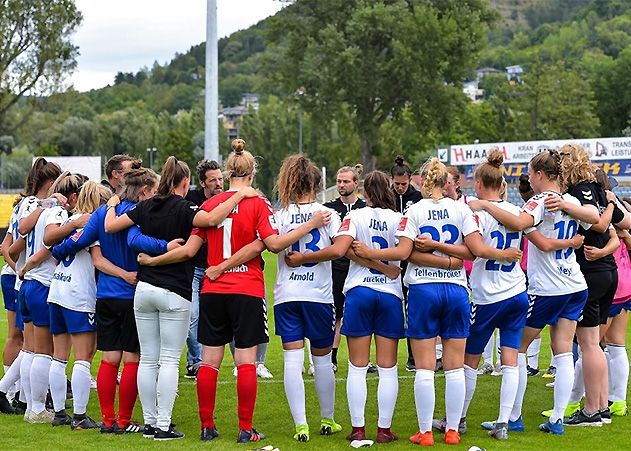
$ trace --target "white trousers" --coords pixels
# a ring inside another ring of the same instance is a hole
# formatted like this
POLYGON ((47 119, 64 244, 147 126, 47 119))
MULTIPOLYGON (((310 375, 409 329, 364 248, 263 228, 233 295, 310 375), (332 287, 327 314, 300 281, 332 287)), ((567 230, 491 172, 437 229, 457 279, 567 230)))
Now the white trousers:
POLYGON ((140 362, 138 372, 138 389, 143 411, 144 423, 165 430, 169 429, 173 407, 177 391, 180 358, 188 333, 190 318, 191 302, 171 291, 142 282, 138 282, 134 299, 134 310, 140 344, 140 362))

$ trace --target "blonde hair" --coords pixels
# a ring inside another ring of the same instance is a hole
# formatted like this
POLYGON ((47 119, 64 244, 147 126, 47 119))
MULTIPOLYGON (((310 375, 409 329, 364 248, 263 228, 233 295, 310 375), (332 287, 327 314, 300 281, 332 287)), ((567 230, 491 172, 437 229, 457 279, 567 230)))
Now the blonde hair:
POLYGON ((501 167, 503 163, 503 155, 499 148, 494 147, 487 153, 487 161, 477 167, 474 173, 474 178, 481 181, 482 185, 487 188, 494 189, 500 189, 503 185, 505 183, 502 172, 501 167))
POLYGON ((49 190, 48 197, 55 193, 59 193, 67 198, 74 193, 78 194, 83 184, 88 178, 79 174, 72 174, 68 171, 65 171, 59 175, 49 190))
POLYGON ((85 182, 79 193, 75 210, 76 213, 91 214, 101 205, 105 204, 109 198, 113 195, 110 189, 96 182, 90 180, 85 182))
POLYGON ((426 196, 431 196, 434 188, 442 188, 446 185, 449 173, 446 166, 435 157, 428 160, 421 168, 421 175, 424 179, 424 183, 422 188, 426 196))
POLYGON ((582 146, 577 144, 566 144, 561 147, 559 151, 561 158, 561 168, 563 176, 564 190, 581 182, 592 182, 596 180, 593 170, 591 161, 589 156, 582 146))
POLYGON ((363 171, 363 165, 359 163, 352 167, 350 166, 345 166, 339 169, 338 170, 336 175, 339 175, 340 173, 349 172, 353 174, 353 181, 358 182, 363 171))
POLYGON ((287 208, 291 203, 295 203, 304 196, 313 193, 320 192, 322 179, 320 172, 313 162, 302 154, 296 154, 286 157, 283 161, 279 173, 275 189, 278 192, 280 204, 282 208, 287 208))
POLYGON ((228 178, 241 178, 253 175, 256 170, 256 161, 253 155, 245 149, 245 140, 237 138, 232 141, 231 146, 233 150, 228 157, 225 164, 225 171, 228 178))

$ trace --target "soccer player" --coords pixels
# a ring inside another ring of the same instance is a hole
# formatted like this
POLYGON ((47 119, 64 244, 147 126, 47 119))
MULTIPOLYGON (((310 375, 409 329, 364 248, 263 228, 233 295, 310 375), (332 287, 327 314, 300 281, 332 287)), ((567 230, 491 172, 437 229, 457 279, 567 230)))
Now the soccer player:
POLYGON ((529 246, 528 267, 528 293, 530 297, 531 311, 524 330, 518 355, 519 375, 518 391, 508 424, 508 430, 523 430, 521 410, 527 383, 526 350, 545 325, 550 325, 552 342, 557 368, 557 378, 554 388, 554 408, 550 419, 539 427, 541 431, 559 435, 564 433, 563 416, 569 398, 574 375, 574 368, 572 352, 572 340, 579 317, 587 299, 587 287, 572 247, 561 249, 547 241, 538 240, 542 235, 547 238, 570 239, 575 236, 580 222, 596 223, 599 219, 598 213, 590 208, 581 206, 579 200, 568 194, 561 194, 562 172, 560 156, 555 150, 539 152, 529 163, 529 180, 536 195, 523 207, 519 216, 507 211, 488 201, 474 201, 469 204, 475 210, 485 210, 501 223, 513 230, 525 230, 526 235, 533 245, 529 246), (556 198, 562 199, 563 211, 554 206, 558 202, 556 198))
MULTIPOLYGON (((413 442, 425 446, 432 445, 434 441, 431 429, 435 401, 434 382, 436 337, 441 336, 443 343, 443 361, 446 383, 445 399, 446 407, 446 431, 444 439, 447 444, 456 444, 460 441, 458 426, 465 396, 464 359, 465 340, 469 333, 470 308, 466 277, 463 269, 453 269, 450 261, 446 270, 425 264, 418 265, 411 261, 408 266, 404 280, 409 289, 407 336, 411 338, 414 357, 417 369, 414 387, 419 428, 419 432, 409 439, 413 442)), ((476 256, 504 261, 517 261, 522 252, 513 248, 502 250, 491 248, 484 244, 472 212, 467 206, 443 195, 448 176, 446 166, 433 157, 424 166, 422 171, 425 181, 423 188, 424 194, 428 197, 411 206, 402 220, 396 235, 400 239, 396 247, 384 249, 372 249, 357 241, 353 243, 353 249, 360 257, 382 260, 401 260, 408 259, 413 250, 417 236, 421 235, 418 241, 418 250, 432 252, 434 246, 440 251, 440 243, 462 244, 463 240, 476 256)))
MULTIPOLYGON (((362 171, 362 166, 358 164, 354 167, 346 166, 339 169, 336 176, 336 184, 338 192, 340 196, 334 200, 326 203, 323 205, 336 211, 342 221, 351 210, 357 209, 365 207, 366 203, 362 198, 358 197, 359 178, 362 171)), ((332 350, 332 360, 334 372, 337 372, 337 354, 341 336, 340 330, 344 308, 344 299, 343 288, 345 280, 349 270, 350 261, 344 256, 337 259, 332 262, 332 287, 335 304, 336 322, 336 326, 335 337, 332 350)))

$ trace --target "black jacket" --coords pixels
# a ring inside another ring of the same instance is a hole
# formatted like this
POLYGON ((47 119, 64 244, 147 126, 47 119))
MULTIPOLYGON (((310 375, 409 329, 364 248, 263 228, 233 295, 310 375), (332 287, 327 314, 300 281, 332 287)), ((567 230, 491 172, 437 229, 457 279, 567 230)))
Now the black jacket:
POLYGON ((421 192, 417 190, 410 184, 408 188, 404 194, 400 194, 393 189, 395 195, 396 201, 395 200, 397 211, 404 214, 411 205, 417 202, 423 198, 421 192))

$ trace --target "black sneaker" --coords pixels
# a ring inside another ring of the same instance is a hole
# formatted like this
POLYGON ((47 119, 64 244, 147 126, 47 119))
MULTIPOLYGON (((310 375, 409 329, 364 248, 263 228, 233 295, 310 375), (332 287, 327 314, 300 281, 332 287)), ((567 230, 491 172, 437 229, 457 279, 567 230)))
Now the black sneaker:
POLYGON ((87 415, 74 415, 70 425, 71 430, 76 430, 95 429, 101 427, 101 425, 87 415))
POLYGON ((199 367, 193 365, 191 366, 187 366, 185 375, 184 376, 185 378, 190 379, 194 379, 198 376, 197 375, 199 367))
POLYGON ((63 426, 71 424, 72 419, 68 415, 65 410, 61 410, 57 412, 56 411, 54 417, 51 423, 53 427, 58 426, 63 426))
POLYGON ((51 395, 50 390, 49 390, 46 397, 45 406, 46 410, 53 411, 54 411, 54 406, 51 395))
POLYGON ((117 423, 115 421, 112 425, 112 426, 107 427, 105 423, 101 423, 100 429, 100 433, 105 434, 110 434, 115 433, 115 429, 119 428, 118 427, 117 423))
POLYGON ((250 431, 244 430, 240 430, 237 439, 237 443, 242 443, 257 442, 265 439, 265 435, 256 431, 253 427, 250 431))
POLYGON ((203 441, 209 441, 219 437, 219 433, 215 426, 211 428, 202 428, 200 438, 203 441))
POLYGON ((155 433, 154 438, 155 441, 162 441, 175 440, 179 439, 184 438, 184 434, 178 431, 171 425, 168 431, 164 431, 158 428, 155 429, 155 433))
POLYGON ((527 366, 527 375, 530 376, 536 376, 538 373, 539 375, 539 369, 530 367, 531 366, 527 366))
POLYGON ((580 409, 568 418, 566 418, 563 422, 565 425, 573 427, 602 427, 602 422, 600 412, 596 412, 591 415, 586 415, 584 409, 580 409))
POLYGON ((611 424, 612 422, 612 418, 611 413, 609 407, 606 408, 602 409, 601 409, 599 413, 600 413, 602 423, 605 424, 611 424))
POLYGON ((0 412, 6 414, 15 414, 15 410, 11 405, 8 400, 5 393, 1 392, 0 393, 0 412))
POLYGON ((415 372, 416 370, 415 363, 413 359, 408 359, 407 363, 406 364, 406 371, 411 372, 415 372))
POLYGON ((145 424, 143 430, 143 438, 154 438, 156 431, 156 427, 152 426, 148 424, 145 424))
POLYGON ((370 373, 376 373, 378 370, 376 366, 371 362, 369 362, 367 372, 370 373))
POLYGON ((72 400, 73 398, 73 394, 72 390, 71 381, 67 379, 67 387, 66 396, 66 400, 72 400))
POLYGON ((19 398, 18 400, 14 402, 14 407, 15 413, 19 415, 23 415, 26 413, 27 407, 27 403, 25 402, 19 401, 19 398))
POLYGON ((114 423, 113 428, 114 433, 119 435, 124 434, 128 434, 143 433, 144 427, 137 423, 130 421, 124 427, 120 427, 117 422, 114 423))

